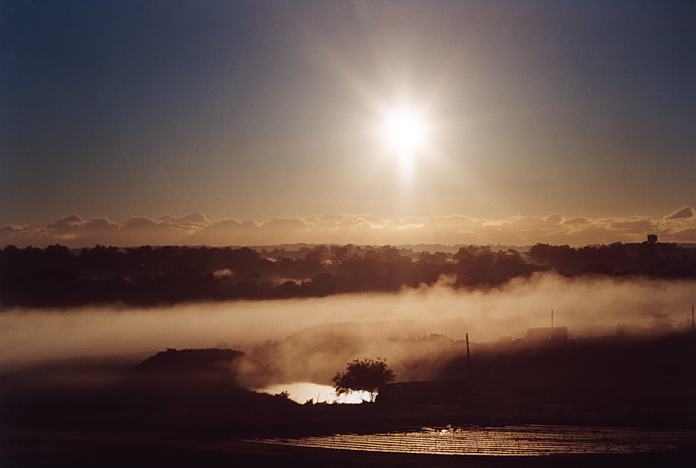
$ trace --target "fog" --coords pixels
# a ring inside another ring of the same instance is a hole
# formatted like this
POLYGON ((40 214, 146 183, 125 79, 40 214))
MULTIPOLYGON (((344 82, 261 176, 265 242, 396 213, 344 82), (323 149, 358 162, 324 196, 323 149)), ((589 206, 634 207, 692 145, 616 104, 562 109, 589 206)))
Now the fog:
POLYGON ((641 333, 691 326, 691 305, 696 299, 696 283, 683 281, 591 279, 569 279, 544 273, 527 280, 516 280, 501 288, 484 291, 462 291, 451 288, 446 277, 433 287, 405 290, 398 294, 344 295, 313 299, 192 304, 158 308, 103 307, 47 310, 9 309, 0 313, 0 371, 43 361, 85 357, 107 357, 126 356, 135 359, 169 348, 228 347, 244 351, 274 369, 265 380, 307 379, 326 382, 337 369, 337 363, 363 356, 385 356, 394 366, 398 376, 410 376, 404 354, 424 354, 441 352, 425 336, 438 333, 459 341, 467 331, 474 343, 493 341, 506 337, 523 337, 528 327, 549 325, 551 308, 555 310, 555 326, 567 326, 571 337, 614 333, 618 324, 626 324, 628 332, 641 333))

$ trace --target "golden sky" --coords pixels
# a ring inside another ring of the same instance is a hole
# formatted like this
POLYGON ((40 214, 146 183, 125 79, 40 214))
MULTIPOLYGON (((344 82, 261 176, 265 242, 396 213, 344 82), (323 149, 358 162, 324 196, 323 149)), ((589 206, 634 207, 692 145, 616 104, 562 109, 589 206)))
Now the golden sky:
POLYGON ((674 209, 696 205, 696 100, 694 4, 690 2, 363 2, 186 2, 93 4, 89 2, 3 3, 0 13, 0 221, 5 243, 58 239, 67 242, 167 243, 372 242, 594 242, 642 238, 650 229, 679 240, 694 240, 692 217, 664 220, 674 209), (67 232, 47 226, 71 213, 82 216, 67 232), (198 211, 213 220, 183 228, 178 220, 198 211), (255 221, 238 226, 229 219, 255 221))

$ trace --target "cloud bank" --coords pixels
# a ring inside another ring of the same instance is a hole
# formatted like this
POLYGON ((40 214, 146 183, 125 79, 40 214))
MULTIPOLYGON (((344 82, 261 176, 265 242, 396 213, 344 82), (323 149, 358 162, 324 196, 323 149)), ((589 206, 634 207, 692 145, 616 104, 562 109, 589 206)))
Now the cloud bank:
POLYGON ((72 214, 44 226, 12 225, 0 226, 0 245, 43 246, 58 243, 73 247, 91 246, 97 244, 126 246, 143 245, 263 245, 287 243, 384 244, 483 244, 528 245, 539 243, 579 245, 643 241, 648 233, 655 233, 664 242, 696 242, 696 208, 686 206, 660 218, 641 216, 598 218, 569 217, 559 214, 544 216, 521 215, 499 220, 475 218, 460 215, 393 218, 346 215, 329 215, 300 218, 277 218, 262 222, 249 220, 222 219, 214 221, 199 213, 178 217, 165 216, 160 218, 134 217, 119 223, 107 218, 85 218, 72 214))

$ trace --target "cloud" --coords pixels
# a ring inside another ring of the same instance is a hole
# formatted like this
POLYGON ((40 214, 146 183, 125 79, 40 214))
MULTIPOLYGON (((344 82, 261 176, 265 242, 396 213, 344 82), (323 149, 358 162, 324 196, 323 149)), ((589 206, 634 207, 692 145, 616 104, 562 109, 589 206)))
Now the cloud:
POLYGON ((522 215, 499 220, 475 218, 460 215, 392 218, 346 215, 327 215, 302 218, 276 218, 264 221, 225 219, 212 221, 200 212, 181 217, 164 216, 160 218, 134 217, 119 223, 107 218, 82 218, 74 213, 42 226, 12 225, 0 226, 0 245, 43 246, 58 243, 74 247, 80 247, 101 244, 125 246, 178 244, 185 245, 263 245, 287 243, 384 244, 478 244, 531 245, 537 243, 580 245, 643 241, 648 233, 656 233, 660 240, 672 242, 696 242, 696 211, 688 206, 663 217, 655 218, 640 216, 602 218, 566 217, 559 213, 543 216, 522 215))
POLYGON ((691 218, 696 217, 696 211, 692 206, 687 206, 680 209, 667 216, 665 219, 680 219, 691 218))
POLYGON ((648 218, 630 218, 625 220, 613 221, 610 223, 610 227, 614 230, 618 231, 633 232, 638 230, 647 231, 651 231, 657 229, 657 224, 652 220, 648 218))

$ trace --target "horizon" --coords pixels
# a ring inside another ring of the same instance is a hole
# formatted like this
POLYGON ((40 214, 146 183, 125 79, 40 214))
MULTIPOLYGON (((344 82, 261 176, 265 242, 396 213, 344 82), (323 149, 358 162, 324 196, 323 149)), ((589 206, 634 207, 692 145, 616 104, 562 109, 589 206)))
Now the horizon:
POLYGON ((46 225, 0 225, 0 248, 7 245, 28 246, 43 246, 57 244, 79 247, 101 244, 125 246, 142 245, 229 245, 334 244, 389 245, 422 244, 465 245, 509 245, 522 246, 540 243, 565 244, 574 246, 608 244, 615 242, 633 243, 645 240, 648 234, 656 234, 660 241, 686 244, 696 242, 696 208, 685 206, 659 217, 633 216, 605 218, 567 217, 561 214, 542 216, 514 216, 503 220, 478 219, 459 215, 422 217, 384 218, 373 216, 326 215, 303 218, 275 218, 265 221, 226 219, 213 220, 198 212, 179 217, 165 216, 159 218, 135 217, 119 222, 106 218, 83 218, 73 213, 46 225))

